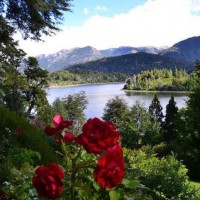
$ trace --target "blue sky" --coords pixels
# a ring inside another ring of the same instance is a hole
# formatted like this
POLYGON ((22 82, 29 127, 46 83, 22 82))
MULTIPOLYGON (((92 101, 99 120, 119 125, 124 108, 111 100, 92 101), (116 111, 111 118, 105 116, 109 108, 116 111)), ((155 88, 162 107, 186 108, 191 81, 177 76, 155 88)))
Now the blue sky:
POLYGON ((70 4, 72 4, 71 8, 72 12, 70 13, 66 13, 65 15, 65 19, 64 24, 67 26, 81 25, 85 21, 91 17, 98 14, 102 16, 111 17, 117 14, 124 13, 128 12, 131 9, 136 6, 141 5, 147 1, 145 0, 75 0, 70 4))
POLYGON ((95 48, 100 49, 115 48, 121 46, 130 46, 134 47, 151 46, 159 47, 164 46, 171 46, 176 43, 187 38, 200 35, 200 0, 75 0, 71 2, 73 6, 71 7, 72 11, 71 13, 66 13, 64 17, 64 21, 61 27, 62 31, 51 37, 43 37, 44 42, 37 43, 29 40, 23 41, 17 34, 16 38, 20 40, 20 45, 29 55, 34 56, 41 54, 46 54, 55 53, 63 49, 69 49, 77 47, 92 46, 95 48))

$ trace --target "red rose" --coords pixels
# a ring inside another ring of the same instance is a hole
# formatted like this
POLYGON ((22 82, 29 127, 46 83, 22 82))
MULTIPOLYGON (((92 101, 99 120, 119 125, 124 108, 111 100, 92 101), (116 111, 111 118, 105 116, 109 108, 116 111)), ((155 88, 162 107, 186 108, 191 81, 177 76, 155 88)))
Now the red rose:
POLYGON ((122 181, 124 176, 125 166, 123 158, 123 153, 121 148, 119 144, 116 144, 116 145, 108 149, 107 153, 105 155, 98 159, 98 163, 94 171, 94 178, 100 185, 102 189, 105 189, 107 186, 110 190, 111 189, 116 186, 122 181))
POLYGON ((71 121, 64 121, 61 115, 54 115, 53 119, 54 127, 47 126, 44 131, 46 134, 50 136, 61 130, 62 130, 67 127, 72 125, 73 122, 71 121))
POLYGON ((57 144, 61 145, 62 143, 63 136, 60 134, 57 136, 56 136, 55 140, 57 144))
POLYGON ((89 119, 83 126, 82 130, 82 134, 81 134, 76 138, 76 142, 81 145, 83 145, 87 152, 92 153, 102 153, 106 151, 109 147, 117 142, 118 142, 120 134, 116 131, 114 126, 111 123, 102 121, 100 119, 96 118, 92 119, 89 119))
POLYGON ((20 137, 23 133, 23 132, 22 128, 17 128, 17 133, 20 137))
POLYGON ((67 144, 68 144, 72 143, 75 139, 74 135, 70 132, 65 132, 64 138, 64 142, 67 144))
POLYGON ((35 173, 37 174, 32 179, 32 183, 36 189, 39 195, 39 196, 47 198, 52 200, 58 198, 61 194, 63 187, 63 183, 64 173, 61 167, 60 167, 55 163, 50 163, 48 167, 42 166, 38 167, 35 173))

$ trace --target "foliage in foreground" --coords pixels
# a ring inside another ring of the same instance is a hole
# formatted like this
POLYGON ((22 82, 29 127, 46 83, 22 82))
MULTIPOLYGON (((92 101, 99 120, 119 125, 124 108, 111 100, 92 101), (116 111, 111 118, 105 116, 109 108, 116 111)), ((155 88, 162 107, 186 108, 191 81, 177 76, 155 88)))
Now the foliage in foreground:
POLYGON ((103 117, 104 120, 110 121, 115 124, 117 128, 120 132, 122 136, 122 146, 131 149, 138 149, 143 145, 150 144, 154 145, 159 143, 161 138, 160 131, 160 123, 156 121, 151 121, 150 115, 146 108, 141 105, 140 102, 136 102, 132 107, 129 107, 125 101, 125 100, 119 97, 114 97, 108 101, 105 107, 103 117))
POLYGON ((35 165, 41 163, 36 157, 40 157, 35 154, 34 151, 40 153, 41 157, 42 162, 47 163, 55 160, 59 160, 58 156, 57 156, 53 147, 51 147, 44 135, 39 128, 37 128, 30 124, 25 118, 21 117, 14 112, 3 106, 0 106, 0 114, 1 112, 0 119, 1 122, 0 127, 0 142, 1 140, 0 147, 0 162, 4 164, 0 170, 0 174, 1 180, 6 178, 6 169, 4 172, 4 166, 13 166, 14 161, 14 165, 19 167, 24 162, 28 162, 35 165), (36 158, 37 162, 33 162, 30 160, 34 157, 36 158), (21 161, 18 159, 21 158, 21 161), (23 137, 20 136, 23 135, 23 137))
POLYGON ((187 174, 187 170, 185 166, 181 162, 177 160, 172 156, 164 157, 160 159, 154 154, 151 148, 147 146, 144 151, 140 150, 131 150, 125 149, 124 151, 126 160, 126 164, 129 171, 135 175, 135 178, 139 179, 143 185, 150 189, 146 192, 153 197, 154 200, 181 200, 196 199, 200 198, 200 196, 195 196, 197 195, 196 191, 190 184, 187 174))
MULTIPOLYGON (((182 200, 195 198, 195 191, 190 187, 186 173, 187 171, 185 167, 173 157, 159 159, 152 153, 152 149, 149 149, 144 152, 140 150, 131 150, 125 149, 126 168, 125 179, 115 188, 108 192, 103 191, 100 187, 92 178, 93 170, 88 168, 82 171, 79 175, 82 177, 80 182, 82 189, 76 194, 79 199, 84 199, 85 197, 97 199, 110 199, 114 200, 119 199, 135 199, 139 200, 150 199, 160 200, 169 199, 171 200, 178 199, 182 200)), ((34 174, 33 166, 40 165, 41 161, 40 154, 38 158, 37 152, 32 152, 27 149, 22 155, 20 151, 12 151, 12 155, 11 159, 21 157, 21 163, 17 162, 12 164, 7 173, 7 182, 4 183, 4 191, 7 195, 16 199, 29 199, 37 198, 36 192, 30 182, 34 174), (22 173, 26 174, 28 176, 21 176, 22 173), (30 165, 22 163, 27 161, 30 165), (27 155, 25 160, 23 155, 27 155)), ((139 137, 141 137, 139 141, 144 141, 140 145, 145 143, 145 137, 147 137, 151 126, 150 116, 146 110, 138 103, 130 109, 122 106, 121 112, 126 110, 125 114, 130 116, 133 121, 129 123, 135 126, 136 129, 133 129, 135 133, 145 132, 139 137), (149 123, 149 127, 145 126, 149 123)), ((22 128, 25 139, 29 133, 34 136, 28 139, 30 144, 34 143, 35 135, 30 129, 36 130, 32 126, 27 124, 26 120, 21 117, 15 115, 13 111, 12 113, 7 109, 2 107, 1 112, 8 113, 8 117, 3 117, 2 121, 6 119, 11 123, 4 122, 7 127, 10 127, 11 132, 9 137, 10 139, 14 132, 17 139, 16 127, 19 123, 22 128)), ((94 158, 89 156, 84 151, 81 155, 81 162, 86 163, 88 159, 90 160, 89 165, 94 158)), ((71 148, 67 145, 66 151, 69 151, 75 155, 74 148, 71 148)), ((58 163, 65 168, 66 166, 66 161, 70 164, 65 158, 64 165, 59 158, 58 163)), ((37 149, 43 156, 42 146, 38 145, 37 149)), ((68 194, 70 185, 63 190, 64 194, 68 194)), ((124 103, 119 98, 115 98, 120 105, 124 103)), ((77 113, 83 109, 84 109, 84 102, 77 113)), ((115 118, 118 125, 120 124, 118 120, 120 115, 115 118)), ((61 106, 64 114, 66 108, 61 106)), ((65 105, 61 100, 60 105, 65 105)), ((19 137, 20 141, 22 139, 24 137, 19 137)), ((154 134, 153 135, 149 135, 151 139, 154 134)), ((126 119, 124 115, 122 119, 126 119)), ((158 131, 160 129, 158 123, 158 131)), ((2 126, 2 130, 4 130, 4 126, 2 126)), ((52 156, 52 153, 47 156, 52 156)), ((31 148, 35 146, 30 145, 31 148)), ((153 138, 152 141, 156 141, 153 138)), ((23 143, 24 145, 28 143, 23 143)), ((4 158, 8 159, 9 157, 4 158)))

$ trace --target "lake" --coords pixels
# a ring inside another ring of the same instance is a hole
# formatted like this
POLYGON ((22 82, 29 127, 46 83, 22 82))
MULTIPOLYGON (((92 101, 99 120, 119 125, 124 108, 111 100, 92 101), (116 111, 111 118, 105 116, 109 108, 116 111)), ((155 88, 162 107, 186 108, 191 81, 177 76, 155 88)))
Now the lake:
MULTIPOLYGON (((108 100, 116 96, 123 97, 130 107, 131 106, 138 100, 139 101, 144 105, 144 107, 148 108, 153 98, 155 93, 146 92, 140 92, 126 91, 122 90, 124 83, 118 83, 114 84, 105 84, 87 85, 83 85, 67 87, 55 88, 51 88, 47 89, 47 97, 49 102, 52 103, 55 99, 59 97, 61 98, 71 94, 71 95, 77 93, 84 90, 87 97, 88 103, 87 109, 85 111, 86 117, 89 118, 97 117, 101 118, 103 114, 103 111, 108 100)), ((185 94, 179 93, 165 92, 161 92, 163 93, 157 93, 158 97, 163 108, 163 114, 165 114, 165 110, 166 106, 168 103, 171 96, 172 95, 173 95, 178 107, 180 108, 185 106, 185 102, 187 98, 185 94)))

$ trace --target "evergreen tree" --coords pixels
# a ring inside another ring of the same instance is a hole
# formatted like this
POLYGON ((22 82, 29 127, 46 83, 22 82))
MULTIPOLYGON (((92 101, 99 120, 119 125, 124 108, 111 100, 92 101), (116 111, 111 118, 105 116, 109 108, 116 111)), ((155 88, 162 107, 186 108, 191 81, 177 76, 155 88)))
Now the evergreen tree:
POLYGON ((196 77, 194 77, 194 79, 195 83, 191 93, 189 94, 189 98, 187 102, 187 111, 191 117, 191 118, 193 122, 194 127, 199 134, 200 134, 200 125, 199 121, 200 117, 200 103, 199 105, 200 99, 200 62, 196 62, 196 77))
POLYGON ((118 129, 120 132, 122 137, 121 142, 122 140, 122 146, 131 149, 137 149, 141 147, 143 145, 151 144, 152 145, 158 144, 160 141, 160 126, 158 122, 152 122, 150 121, 150 117, 148 112, 147 109, 142 106, 138 100, 130 109, 130 110, 129 114, 124 117, 126 118, 122 118, 119 124, 118 129))
POLYGON ((104 109, 103 117, 103 120, 109 121, 117 125, 117 124, 120 120, 126 116, 129 111, 128 110, 128 106, 124 99, 117 96, 108 101, 104 109))
POLYGON ((25 61, 24 79, 25 77, 27 86, 25 91, 22 92, 25 94, 25 97, 28 104, 28 108, 27 112, 28 116, 32 113, 31 112, 34 108, 37 109, 42 106, 44 106, 48 104, 48 100, 47 100, 45 88, 48 86, 48 71, 42 69, 38 66, 38 62, 36 58, 30 57, 25 61))
POLYGON ((171 98, 169 101, 169 102, 166 107, 166 111, 165 120, 163 126, 163 134, 164 140, 168 143, 172 142, 175 139, 177 130, 176 131, 175 122, 175 118, 177 115, 178 111, 178 107, 176 105, 176 101, 175 103, 174 98, 172 95, 171 98))
POLYGON ((177 134, 178 133, 176 141, 177 147, 176 151, 178 155, 179 159, 183 160, 184 164, 188 167, 190 177, 194 179, 200 180, 200 81, 199 77, 200 71, 200 66, 198 61, 196 64, 196 77, 194 76, 194 86, 191 93, 189 93, 189 98, 187 102, 187 106, 186 109, 182 109, 180 113, 180 110, 178 114, 177 131, 178 129, 177 134))
MULTIPOLYGON (((35 40, 40 40, 42 34, 50 35, 54 32, 59 30, 57 26, 59 21, 62 20, 63 12, 69 10, 69 0, 53 0, 49 1, 41 0, 34 0, 30 1, 24 0, 0 0, 0 55, 1 53, 0 62, 0 103, 5 105, 9 107, 10 109, 19 113, 24 113, 27 106, 27 102, 29 102, 28 115, 36 104, 44 104, 44 90, 41 89, 41 84, 36 87, 32 87, 33 79, 28 77, 28 82, 26 82, 27 74, 25 74, 26 78, 21 72, 20 67, 22 62, 28 63, 31 61, 34 67, 33 59, 25 59, 26 54, 23 50, 19 48, 18 43, 13 38, 13 36, 16 31, 20 31, 22 34, 24 39, 31 38, 35 40), (35 94, 39 97, 37 100, 35 94)), ((34 68, 35 72, 40 73, 39 77, 46 76, 45 72, 41 70, 34 68), (41 71, 43 74, 42 76, 41 71)), ((44 82, 41 83, 44 85, 44 82)))
POLYGON ((155 121, 159 122, 162 127, 162 120, 164 117, 163 112, 162 114, 162 109, 163 109, 157 96, 157 94, 155 94, 153 99, 149 107, 149 110, 151 121, 155 121))

